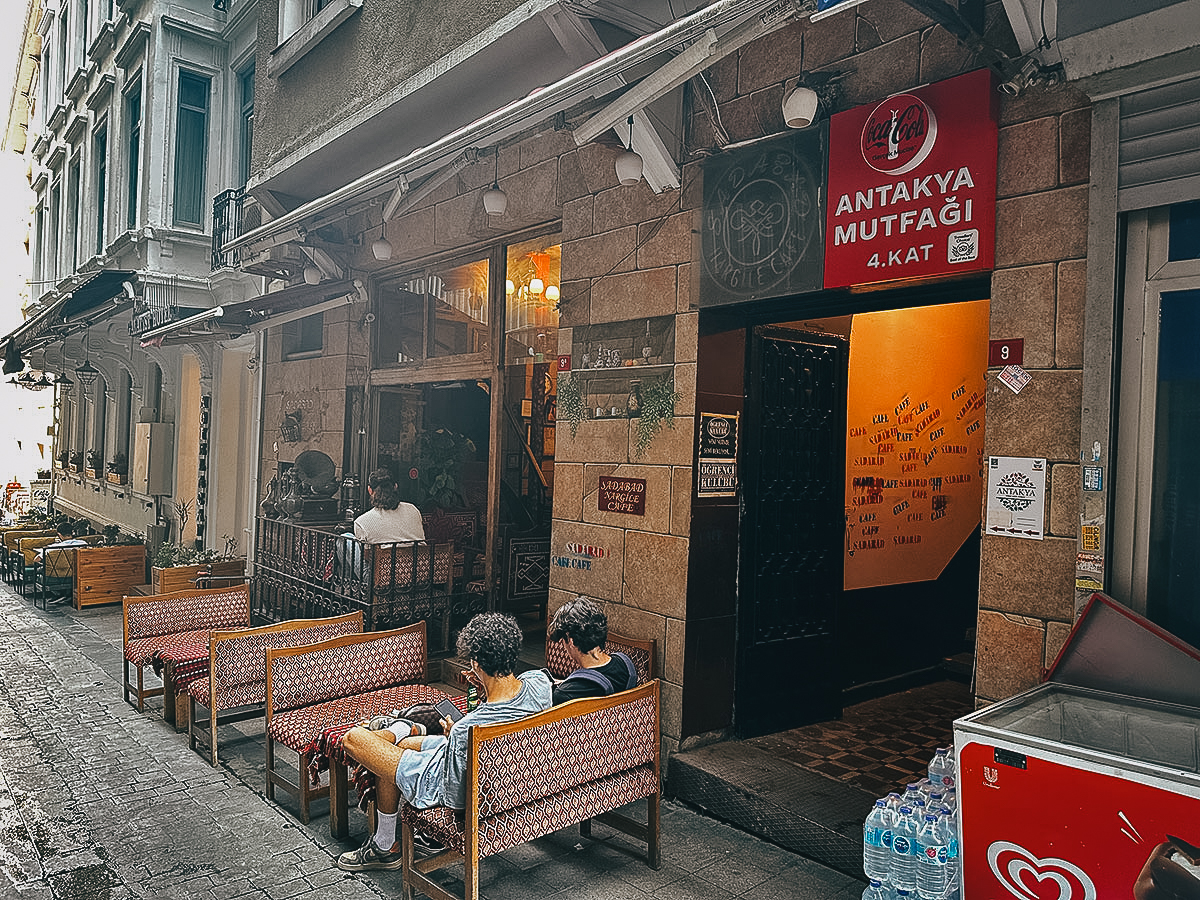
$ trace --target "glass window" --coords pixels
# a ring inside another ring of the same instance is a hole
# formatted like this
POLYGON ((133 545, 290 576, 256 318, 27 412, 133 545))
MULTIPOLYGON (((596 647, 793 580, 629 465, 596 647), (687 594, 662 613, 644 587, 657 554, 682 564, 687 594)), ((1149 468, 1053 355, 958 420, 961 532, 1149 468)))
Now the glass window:
POLYGON ((556 235, 510 245, 507 250, 506 283, 505 360, 510 365, 531 361, 542 362, 557 355, 557 334, 559 314, 561 246, 556 235))
POLYGON ((425 359, 483 353, 489 349, 488 305, 489 288, 488 259, 482 259, 459 265, 441 266, 382 285, 379 292, 378 347, 378 365, 384 366, 418 362, 425 359))
POLYGON ((238 166, 240 184, 244 186, 249 180, 253 131, 254 108, 255 72, 254 64, 239 75, 239 85, 241 96, 241 105, 240 109, 241 127, 238 166))
POLYGON ((127 186, 126 227, 130 229, 136 229, 139 192, 140 145, 141 129, 141 87, 138 83, 127 93, 125 103, 126 114, 127 162, 127 186))
POLYGON ((93 136, 94 181, 95 187, 95 216, 94 227, 95 231, 94 254, 102 254, 105 246, 105 227, 107 211, 107 123, 103 123, 93 136))
POLYGON ((285 358, 321 352, 323 345, 323 313, 319 313, 286 323, 282 327, 282 349, 285 358))
POLYGON ((1200 201, 1171 205, 1169 218, 1168 261, 1200 259, 1200 201))
POLYGON ((187 72, 181 72, 179 77, 174 174, 174 222, 201 226, 204 222, 205 196, 205 175, 207 148, 207 126, 209 103, 210 79, 187 72))
POLYGON ((80 158, 77 154, 72 160, 68 170, 67 187, 67 214, 68 218, 66 224, 68 231, 64 240, 67 254, 65 268, 68 273, 72 272, 76 269, 78 252, 81 243, 80 238, 81 211, 80 196, 81 164, 80 158))

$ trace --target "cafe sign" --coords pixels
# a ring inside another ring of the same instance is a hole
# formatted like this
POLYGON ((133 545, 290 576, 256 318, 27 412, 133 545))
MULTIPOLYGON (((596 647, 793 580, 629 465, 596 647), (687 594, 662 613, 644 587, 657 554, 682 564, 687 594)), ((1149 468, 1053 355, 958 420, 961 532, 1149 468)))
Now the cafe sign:
POLYGON ((830 122, 824 287, 833 288, 992 270, 994 258, 997 149, 997 94, 990 71, 983 69, 896 95, 834 115, 830 122))
POLYGON ((602 512, 616 512, 641 516, 645 516, 645 500, 646 480, 637 478, 622 478, 607 476, 600 476, 598 486, 598 510, 602 512))
POLYGON ((737 453, 739 414, 723 414, 702 412, 698 446, 697 473, 697 496, 722 497, 736 496, 738 484, 737 453))

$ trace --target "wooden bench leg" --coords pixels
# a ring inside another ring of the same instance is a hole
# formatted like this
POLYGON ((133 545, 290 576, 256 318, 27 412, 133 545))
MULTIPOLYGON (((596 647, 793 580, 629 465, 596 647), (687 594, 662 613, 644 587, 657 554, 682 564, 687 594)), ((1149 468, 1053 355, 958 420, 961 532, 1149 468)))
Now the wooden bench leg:
POLYGON ((579 824, 579 831, 581 836, 590 838, 592 834, 592 823, 591 819, 584 819, 579 824))
POLYGON ((660 830, 661 826, 661 793, 656 793, 647 798, 647 855, 649 865, 656 870, 661 867, 660 830))
POLYGON ((348 835, 348 767, 335 763, 331 763, 330 770, 330 777, 329 798, 330 810, 329 815, 331 836, 338 839, 345 839, 348 835))
POLYGON ((168 663, 163 669, 162 675, 164 704, 163 711, 164 719, 168 724, 176 725, 176 692, 173 674, 168 663))
POLYGON ((300 816, 302 823, 308 824, 310 816, 309 810, 310 796, 312 792, 309 781, 308 772, 309 754, 301 753, 299 757, 299 764, 298 783, 300 790, 300 816))
POLYGON ((266 760, 265 771, 266 783, 265 790, 267 799, 273 801, 275 796, 274 765, 275 760, 274 745, 274 740, 268 735, 266 738, 266 760))
POLYGON ((402 900, 414 900, 412 879, 414 856, 413 829, 407 820, 401 814, 402 868, 402 900))

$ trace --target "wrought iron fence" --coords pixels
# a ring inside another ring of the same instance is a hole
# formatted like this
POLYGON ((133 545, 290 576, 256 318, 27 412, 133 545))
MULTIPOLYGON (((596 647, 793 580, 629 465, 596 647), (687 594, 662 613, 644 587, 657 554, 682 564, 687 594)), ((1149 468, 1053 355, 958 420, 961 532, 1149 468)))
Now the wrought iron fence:
POLYGON ((367 544, 350 537, 281 520, 259 517, 252 583, 252 605, 256 620, 274 622, 297 618, 324 617, 362 610, 365 630, 384 630, 426 620, 431 655, 447 655, 453 652, 452 635, 470 616, 486 608, 486 596, 467 592, 454 576, 454 544, 403 543, 395 544, 367 544))
POLYGON ((216 269, 227 267, 238 267, 242 261, 240 251, 224 249, 230 242, 262 224, 262 211, 256 200, 242 188, 224 191, 213 200, 212 268, 216 269))

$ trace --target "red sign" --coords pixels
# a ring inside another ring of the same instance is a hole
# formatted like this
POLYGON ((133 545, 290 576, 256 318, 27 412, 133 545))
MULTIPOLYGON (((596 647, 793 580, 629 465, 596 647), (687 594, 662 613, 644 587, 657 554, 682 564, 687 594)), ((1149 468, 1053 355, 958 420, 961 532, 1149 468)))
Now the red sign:
POLYGON ((619 512, 634 515, 645 516, 645 479, 600 476, 598 484, 598 510, 604 512, 619 512))
MULTIPOLYGON (((1185 786, 1129 772, 1127 778, 1115 777, 1106 765, 1080 760, 1078 767, 1018 754, 996 754, 992 746, 971 742, 960 751, 958 797, 960 805, 963 896, 985 900, 1092 900, 1196 896, 1200 882, 1171 859, 1182 843, 1199 843, 1200 798, 1187 795, 1196 791, 1194 776, 1185 786), (1190 894, 1167 890, 1157 879, 1158 873, 1180 876, 1190 894)), ((1141 735, 1131 729, 1128 739, 1135 742, 1141 735)), ((1183 855, 1190 860, 1191 850, 1184 845, 1183 855)))
POLYGON ((824 286, 832 288, 991 270, 994 257, 997 148, 997 95, 990 71, 980 70, 834 115, 830 121, 827 221, 824 286))
POLYGON ((559 355, 557 358, 557 371, 562 372, 567 372, 571 371, 571 355, 559 355))
POLYGON ((989 341, 989 367, 1003 367, 1011 365, 1023 365, 1023 338, 989 341))

